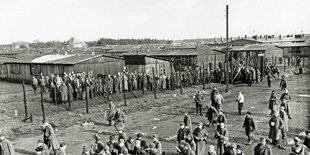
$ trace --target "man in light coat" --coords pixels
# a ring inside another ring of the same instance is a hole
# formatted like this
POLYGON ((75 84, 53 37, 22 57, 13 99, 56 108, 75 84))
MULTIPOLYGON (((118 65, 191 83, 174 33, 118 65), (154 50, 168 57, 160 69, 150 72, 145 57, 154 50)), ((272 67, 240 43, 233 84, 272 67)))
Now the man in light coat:
POLYGON ((279 113, 277 110, 271 118, 269 122, 270 131, 269 132, 269 137, 272 141, 272 144, 280 148, 281 149, 285 149, 279 144, 281 129, 282 129, 284 124, 282 119, 279 117, 279 113))
POLYGON ((239 115, 242 115, 242 111, 244 102, 244 98, 245 100, 244 96, 240 90, 239 93, 238 97, 236 101, 238 102, 238 111, 239 115))
POLYGON ((53 128, 52 127, 49 123, 48 121, 45 121, 43 125, 42 124, 43 130, 43 137, 44 143, 48 146, 49 150, 51 147, 54 152, 56 155, 56 153, 59 148, 59 144, 57 140, 56 135, 53 128))

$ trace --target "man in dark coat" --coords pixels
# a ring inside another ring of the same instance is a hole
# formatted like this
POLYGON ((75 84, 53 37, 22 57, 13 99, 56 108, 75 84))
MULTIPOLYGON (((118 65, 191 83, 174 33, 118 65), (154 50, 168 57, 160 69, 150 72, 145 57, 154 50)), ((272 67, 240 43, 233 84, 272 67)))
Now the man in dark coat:
POLYGON ((292 118, 290 114, 289 102, 291 98, 288 92, 288 89, 285 89, 285 91, 281 96, 280 98, 281 102, 281 106, 282 106, 284 107, 287 114, 289 118, 289 119, 293 119, 292 118))
POLYGON ((93 144, 91 144, 90 154, 93 155, 101 155, 99 154, 103 151, 104 145, 101 140, 101 137, 97 134, 96 133, 93 137, 95 141, 93 144))
POLYGON ((204 155, 206 152, 206 140, 208 135, 207 131, 204 127, 202 122, 199 122, 199 125, 193 132, 194 139, 196 143, 196 155, 204 155))
POLYGON ((254 149, 254 155, 272 155, 272 151, 270 147, 266 144, 266 139, 262 137, 260 139, 260 143, 257 144, 254 149))
POLYGON ((74 91, 72 86, 71 83, 69 83, 67 84, 68 94, 68 100, 69 106, 68 110, 71 110, 71 105, 73 101, 73 95, 74 91))
POLYGON ((45 144, 54 151, 55 154, 56 152, 59 148, 59 144, 57 140, 56 135, 53 128, 52 127, 49 123, 48 121, 45 121, 43 125, 42 124, 43 130, 43 139, 45 144))
POLYGON ((34 89, 34 94, 37 94, 38 81, 37 78, 33 76, 31 86, 32 84, 33 91, 34 89))
POLYGON ((112 134, 109 138, 109 140, 106 144, 106 146, 109 146, 111 154, 112 155, 118 155, 118 144, 115 140, 115 136, 113 135, 112 134))
POLYGON ((183 121, 186 127, 191 131, 192 131, 192 124, 190 116, 189 117, 188 112, 186 112, 184 113, 184 117, 183 121))
POLYGON ((269 71, 267 77, 268 87, 271 87, 271 73, 269 71))
POLYGON ((306 132, 305 130, 306 136, 304 140, 304 143, 303 144, 308 147, 309 150, 310 148, 310 130, 307 130, 306 132))
POLYGON ((218 113, 216 109, 212 106, 209 107, 208 105, 206 106, 207 110, 206 116, 208 120, 210 125, 214 125, 212 124, 216 123, 218 113))
POLYGON ((14 149, 11 143, 8 139, 6 139, 4 135, 0 134, 0 154, 3 155, 13 155, 15 154, 14 149))
POLYGON ((228 140, 228 132, 226 128, 224 123, 220 123, 219 128, 218 127, 215 133, 215 136, 213 137, 217 138, 217 154, 219 155, 223 155, 224 151, 224 145, 228 140))
POLYGON ((59 87, 59 89, 61 96, 61 104, 65 105, 65 104, 68 99, 68 91, 67 87, 63 81, 59 87))
POLYGON ((196 114, 197 116, 199 111, 201 116, 202 114, 202 107, 203 97, 201 91, 197 91, 199 92, 194 96, 194 100, 196 105, 196 114))
POLYGON ((217 122, 218 124, 223 123, 226 125, 227 125, 227 119, 225 115, 226 114, 223 114, 222 110, 219 110, 218 113, 217 122))
POLYGON ((269 108, 271 111, 270 115, 273 115, 276 109, 277 103, 277 96, 274 90, 273 90, 270 97, 269 102, 269 108))
POLYGON ((214 86, 211 91, 211 95, 210 93, 211 97, 210 96, 211 99, 211 106, 215 107, 215 97, 217 89, 215 86, 214 86))
POLYGON ((133 137, 129 136, 130 137, 126 140, 125 145, 128 150, 129 155, 130 154, 133 154, 134 152, 134 147, 135 143, 133 137))
POLYGON ((178 131, 177 138, 178 143, 179 143, 186 138, 184 137, 190 134, 190 133, 189 129, 185 126, 185 123, 180 123, 180 127, 178 131))
POLYGON ((247 135, 248 139, 248 144, 251 144, 253 141, 253 132, 256 130, 255 123, 252 117, 251 112, 247 112, 243 125, 243 127, 245 130, 245 134, 247 135))
POLYGON ((280 148, 280 149, 284 149, 283 148, 279 143, 281 130, 283 127, 283 120, 279 117, 279 113, 277 110, 271 118, 269 122, 270 131, 269 132, 269 138, 272 140, 272 144, 280 148))

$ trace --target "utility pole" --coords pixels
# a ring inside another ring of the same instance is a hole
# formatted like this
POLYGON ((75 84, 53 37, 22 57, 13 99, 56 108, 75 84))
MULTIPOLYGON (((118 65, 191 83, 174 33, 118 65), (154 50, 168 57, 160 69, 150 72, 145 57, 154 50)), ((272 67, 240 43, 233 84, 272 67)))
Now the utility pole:
POLYGON ((226 81, 225 79, 226 85, 226 92, 228 92, 229 75, 229 70, 228 72, 229 66, 228 68, 229 56, 229 52, 228 45, 229 47, 228 42, 228 5, 226 5, 226 81))

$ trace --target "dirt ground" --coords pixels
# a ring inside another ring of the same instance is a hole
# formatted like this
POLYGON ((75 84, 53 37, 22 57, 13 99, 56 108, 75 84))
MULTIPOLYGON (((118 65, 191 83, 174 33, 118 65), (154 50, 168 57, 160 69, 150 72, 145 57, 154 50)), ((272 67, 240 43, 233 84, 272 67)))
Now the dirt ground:
MULTIPOLYGON (((200 121, 207 122, 206 117, 195 115, 195 105, 192 97, 197 91, 202 89, 202 86, 183 89, 183 94, 178 90, 174 91, 158 92, 156 101, 152 92, 148 92, 143 97, 140 91, 133 94, 127 94, 127 107, 124 106, 124 101, 121 100, 122 94, 112 96, 112 99, 118 107, 125 111, 126 117, 126 134, 135 137, 136 132, 141 132, 145 133, 147 141, 151 141, 151 134, 158 134, 163 144, 163 150, 168 154, 175 154, 176 136, 179 127, 179 123, 183 121, 184 111, 189 111, 192 121, 194 129, 200 121)), ((223 109, 228 118, 229 140, 242 146, 246 155, 253 154, 253 149, 257 142, 260 136, 268 137, 269 128, 268 123, 269 119, 268 100, 272 90, 276 90, 278 97, 283 93, 280 89, 279 84, 280 80, 276 79, 272 80, 272 87, 268 89, 266 79, 261 83, 255 84, 250 87, 244 84, 230 85, 228 94, 224 92, 224 86, 219 84, 208 84, 207 88, 204 92, 205 97, 204 101, 203 112, 206 112, 205 105, 210 105, 210 87, 215 86, 221 87, 220 92, 224 97, 223 109), (235 101, 239 90, 244 91, 245 98, 244 111, 251 111, 257 126, 257 131, 255 131, 255 143, 251 145, 244 145, 247 141, 242 125, 245 115, 241 116, 237 114, 237 104, 235 101)), ((92 138, 93 134, 98 133, 102 138, 103 142, 107 142, 109 136, 116 133, 115 127, 108 126, 103 112, 109 108, 105 98, 99 97, 90 101, 90 113, 86 115, 85 108, 85 101, 78 101, 73 104, 74 111, 67 111, 63 106, 55 105, 48 103, 49 98, 48 94, 44 94, 44 104, 47 119, 55 126, 57 137, 60 142, 64 142, 68 143, 67 152, 72 155, 77 155, 81 154, 83 145, 92 143, 92 138), (81 122, 86 121, 94 122, 95 125, 81 126, 81 122)), ((1 106, 0 121, 0 131, 7 134, 13 142, 14 147, 18 155, 23 154, 30 155, 35 154, 36 143, 38 139, 42 139, 42 132, 38 130, 42 122, 42 114, 40 104, 40 94, 34 95, 30 86, 26 85, 28 111, 34 115, 34 123, 20 122, 24 115, 23 97, 21 91, 21 84, 14 84, 6 82, 0 82, 0 102, 1 106), (18 110, 18 117, 14 116, 15 110, 18 110)), ((289 91, 292 97, 290 104, 293 119, 289 121, 289 131, 288 135, 290 139, 299 134, 310 127, 309 116, 310 104, 310 74, 294 75, 290 71, 290 76, 287 78, 289 91)), ((214 126, 208 129, 209 138, 206 145, 216 145, 216 139, 213 138, 214 134, 214 126)), ((272 148, 274 155, 280 155, 286 154, 290 151, 290 146, 285 146, 286 150, 280 150, 276 148, 272 148)))

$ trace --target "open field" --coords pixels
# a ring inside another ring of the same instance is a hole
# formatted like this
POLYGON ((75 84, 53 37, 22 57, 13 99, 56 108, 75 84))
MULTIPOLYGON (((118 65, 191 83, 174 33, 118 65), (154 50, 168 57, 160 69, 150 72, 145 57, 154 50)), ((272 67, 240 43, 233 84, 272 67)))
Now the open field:
MULTIPOLYGON (((151 134, 158 134, 163 144, 163 149, 169 154, 175 154, 176 141, 175 136, 182 120, 184 111, 189 111, 194 127, 196 127, 199 121, 207 122, 206 117, 195 115, 195 106, 192 97, 198 89, 202 89, 202 86, 183 89, 182 96, 179 90, 166 92, 157 94, 157 100, 155 100, 152 92, 147 92, 147 95, 142 96, 140 92, 135 92, 136 98, 131 94, 127 94, 130 99, 127 100, 128 107, 123 106, 122 94, 111 96, 117 106, 124 110, 127 115, 126 122, 126 129, 127 135, 131 135, 135 137, 134 133, 141 132, 145 132, 147 141, 151 141, 151 134)), ((268 88, 266 80, 251 87, 244 84, 230 85, 230 91, 225 94, 224 89, 219 90, 224 95, 225 102, 223 106, 224 112, 228 117, 228 126, 230 142, 241 144, 245 151, 246 155, 253 154, 253 149, 259 137, 262 136, 267 137, 269 130, 268 123, 269 119, 268 100, 272 89, 276 90, 278 97, 282 94, 279 87, 279 80, 273 80, 272 88, 268 88), (251 111, 256 122, 257 130, 255 133, 255 143, 252 145, 245 145, 247 140, 242 127, 244 116, 237 115, 237 103, 235 102, 238 89, 244 92, 246 100, 244 107, 244 111, 251 111)), ((74 111, 66 111, 64 107, 45 102, 45 109, 48 119, 55 125, 57 137, 60 142, 64 141, 68 144, 67 153, 73 155, 77 155, 81 153, 83 145, 92 143, 92 134, 99 133, 103 140, 103 142, 107 142, 110 135, 116 133, 114 127, 108 127, 104 117, 104 112, 108 107, 105 99, 100 97, 90 101, 90 114, 85 114, 85 101, 74 102, 74 111), (94 125, 86 126, 81 126, 81 123, 86 120, 94 122, 94 125)), ((34 114, 34 123, 22 123, 20 120, 24 117, 22 94, 19 90, 21 90, 21 85, 4 82, 1 82, 0 94, 1 106, 1 118, 0 122, 1 130, 5 132, 12 138, 17 154, 34 154, 34 149, 37 145, 37 140, 42 138, 41 131, 37 130, 42 121, 40 105, 40 96, 33 94, 30 86, 26 86, 28 108, 29 112, 34 114), (14 110, 19 110, 19 116, 14 118, 14 110)), ((288 87, 292 97, 290 106, 293 119, 289 121, 289 138, 292 138, 305 130, 310 128, 309 116, 310 106, 310 97, 308 95, 310 91, 310 84, 309 73, 301 75, 296 75, 290 74, 288 80, 288 87)), ((210 104, 210 88, 214 85, 223 88, 223 85, 216 84, 209 84, 205 92, 205 100, 202 112, 206 112, 205 105, 210 104)), ((213 127, 208 128, 209 137, 207 144, 217 145, 214 137, 213 127)), ((273 154, 278 155, 287 154, 290 149, 287 145, 285 151, 273 147, 273 154)), ((44 94, 44 101, 48 100, 48 94, 44 94)))

